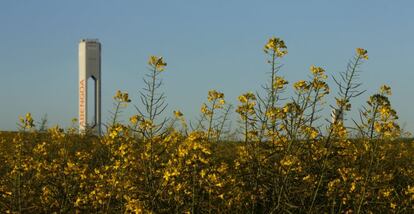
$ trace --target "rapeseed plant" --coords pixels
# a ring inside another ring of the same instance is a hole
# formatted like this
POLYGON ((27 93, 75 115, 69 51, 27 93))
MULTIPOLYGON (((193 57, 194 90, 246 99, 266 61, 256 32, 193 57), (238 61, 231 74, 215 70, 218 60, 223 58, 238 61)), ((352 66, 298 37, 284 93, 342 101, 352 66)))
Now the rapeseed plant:
POLYGON ((238 142, 226 141, 225 131, 232 108, 221 91, 209 90, 207 100, 201 107, 201 117, 196 126, 188 125, 183 113, 178 110, 173 111, 171 118, 164 115, 167 104, 160 76, 168 67, 163 57, 150 56, 148 62, 149 71, 144 80, 144 87, 140 94, 141 105, 135 106, 137 114, 130 116, 128 124, 120 119, 121 114, 132 102, 128 92, 117 91, 114 97, 114 110, 105 134, 101 136, 95 136, 91 133, 77 134, 76 120, 66 131, 57 126, 47 129, 43 126, 37 127, 33 116, 29 113, 18 119, 19 133, 0 132, 0 213, 7 213, 410 213, 414 212, 414 149, 412 140, 403 139, 404 133, 398 124, 398 116, 390 101, 391 87, 383 84, 378 92, 371 96, 361 110, 359 121, 353 120, 354 128, 348 127, 346 113, 356 108, 350 102, 363 93, 358 77, 362 63, 368 60, 368 50, 357 48, 345 71, 335 81, 338 87, 338 93, 332 106, 335 119, 325 126, 319 120, 326 103, 325 99, 331 90, 326 81, 328 77, 324 68, 311 65, 309 78, 297 81, 290 86, 285 78, 279 74, 281 60, 288 52, 284 40, 272 36, 263 48, 270 66, 270 72, 262 93, 247 92, 238 97, 239 104, 235 110, 239 117, 238 142), (289 88, 293 90, 292 96, 287 96, 284 92, 289 88))

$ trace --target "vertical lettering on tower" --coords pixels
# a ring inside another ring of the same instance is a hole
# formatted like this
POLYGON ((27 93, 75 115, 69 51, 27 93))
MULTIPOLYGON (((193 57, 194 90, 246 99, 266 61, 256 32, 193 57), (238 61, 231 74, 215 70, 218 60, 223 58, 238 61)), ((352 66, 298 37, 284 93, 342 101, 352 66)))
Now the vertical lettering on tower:
POLYGON ((79 122, 80 126, 85 127, 86 127, 85 110, 86 110, 85 105, 86 101, 85 92, 86 92, 85 87, 85 80, 81 80, 79 86, 79 122))

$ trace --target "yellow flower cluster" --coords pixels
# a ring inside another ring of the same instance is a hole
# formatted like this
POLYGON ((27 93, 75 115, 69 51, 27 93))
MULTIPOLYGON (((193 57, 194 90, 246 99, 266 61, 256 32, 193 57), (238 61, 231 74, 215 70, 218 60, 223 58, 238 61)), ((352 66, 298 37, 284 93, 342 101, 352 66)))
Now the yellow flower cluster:
POLYGON ((368 51, 362 48, 357 48, 356 51, 357 55, 359 58, 368 60, 368 51))
POLYGON ((281 108, 274 107, 270 107, 266 112, 266 116, 272 120, 276 120, 277 118, 281 119, 285 119, 286 118, 286 114, 289 110, 289 107, 281 108))
POLYGON ((386 85, 382 85, 380 88, 380 93, 384 95, 388 95, 388 96, 392 95, 391 88, 391 87, 386 85))
POLYGON ((256 97, 252 92, 248 92, 244 94, 239 96, 238 98, 241 104, 241 105, 238 106, 236 110, 237 113, 240 114, 242 120, 247 120, 248 117, 255 114, 255 110, 254 108, 256 104, 255 99, 256 101, 256 97))
POLYGON ((177 110, 175 111, 173 111, 174 116, 177 118, 181 118, 183 115, 183 113, 181 111, 177 110))
POLYGON ((115 126, 110 128, 109 133, 109 137, 113 139, 117 138, 118 136, 122 135, 122 134, 126 129, 127 128, 122 125, 118 124, 115 126))
POLYGON ((269 39, 267 43, 264 47, 264 51, 265 53, 269 53, 269 52, 273 53, 278 57, 282 57, 287 54, 287 48, 284 41, 279 38, 273 37, 269 39))
POLYGON ((167 64, 163 59, 163 57, 154 56, 150 56, 148 62, 149 65, 157 71, 160 72, 164 70, 167 65, 167 64))
POLYGON ((150 120, 144 119, 140 124, 140 128, 143 130, 150 130, 154 128, 154 125, 152 121, 150 120))
POLYGON ((285 86, 286 85, 288 84, 288 81, 287 81, 282 77, 277 76, 274 81, 273 84, 273 88, 276 89, 283 89, 285 86))
MULTIPOLYGON (((204 103, 201 108, 201 112, 205 115, 210 117, 213 117, 214 111, 217 109, 222 109, 226 103, 224 99, 224 93, 214 90, 210 90, 208 93, 207 100, 211 103, 208 105, 212 105, 210 107, 206 104, 204 103)), ((213 118, 210 118, 210 119, 211 120, 213 118)))
POLYGON ((134 115, 129 118, 131 119, 129 119, 132 124, 135 125, 141 120, 141 116, 137 115, 134 115))
POLYGON ((310 86, 308 82, 304 80, 300 80, 300 81, 295 82, 293 86, 295 90, 300 91, 308 91, 310 88, 310 86))
POLYGON ((315 76, 318 77, 322 77, 320 78, 325 79, 328 77, 325 74, 325 70, 321 67, 317 67, 313 65, 310 68, 311 73, 315 76))
POLYGON ((212 112, 208 107, 206 104, 203 104, 201 108, 201 111, 203 114, 208 116, 212 114, 212 112))
POLYGON ((32 117, 31 113, 28 113, 24 116, 26 117, 21 117, 21 116, 19 117, 20 125, 22 128, 26 128, 29 129, 34 127, 35 125, 34 126, 34 121, 32 117))
POLYGON ((251 92, 248 92, 238 97, 238 100, 242 103, 244 104, 250 102, 248 101, 252 101, 256 100, 256 96, 251 92))
POLYGON ((207 96, 208 101, 212 102, 216 100, 218 100, 218 102, 224 104, 224 94, 215 90, 210 90, 208 93, 208 98, 207 96))
POLYGON ((119 90, 118 90, 113 98, 115 99, 113 100, 123 103, 127 103, 131 102, 131 99, 130 101, 129 96, 127 92, 122 92, 119 90))

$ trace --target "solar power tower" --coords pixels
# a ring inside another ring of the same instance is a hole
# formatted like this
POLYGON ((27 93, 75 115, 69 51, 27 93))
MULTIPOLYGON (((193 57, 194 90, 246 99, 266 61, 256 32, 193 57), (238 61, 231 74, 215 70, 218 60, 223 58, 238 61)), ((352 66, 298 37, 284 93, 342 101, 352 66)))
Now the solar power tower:
POLYGON ((79 43, 79 50, 78 54, 79 58, 79 117, 79 132, 83 133, 87 130, 91 130, 94 134, 101 135, 101 46, 100 42, 96 39, 82 39, 79 43), (88 90, 92 90, 90 89, 94 90, 94 98, 92 104, 87 102, 92 100, 88 96, 88 90), (92 112, 88 112, 88 109, 92 110, 92 112), (90 77, 93 81, 89 81, 90 77), (92 117, 91 121, 88 120, 92 117), (91 113, 93 115, 87 115, 91 113))

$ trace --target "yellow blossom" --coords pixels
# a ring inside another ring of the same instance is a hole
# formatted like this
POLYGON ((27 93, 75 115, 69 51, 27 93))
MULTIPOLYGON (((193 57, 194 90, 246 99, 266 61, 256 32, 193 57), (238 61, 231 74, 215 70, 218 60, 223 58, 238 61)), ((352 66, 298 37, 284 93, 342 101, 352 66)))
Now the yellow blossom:
POLYGON ((287 54, 287 48, 284 42, 284 41, 279 38, 273 37, 271 37, 266 44, 264 48, 265 53, 267 53, 270 51, 276 55, 278 57, 282 57, 287 54))
POLYGON ((380 88, 380 93, 390 96, 391 94, 392 96, 391 87, 386 85, 382 85, 380 88))
POLYGON ((150 120, 143 120, 140 125, 140 128, 144 130, 149 130, 153 128, 154 128, 153 122, 150 120))
POLYGON ((167 65, 168 64, 164 62, 163 57, 154 56, 150 56, 149 59, 148 64, 154 68, 158 71, 160 72, 164 70, 164 69, 167 65))
POLYGON ((294 84, 293 86, 295 90, 300 91, 302 90, 305 91, 309 89, 309 85, 305 80, 301 80, 295 83, 294 84))
POLYGON ((357 183, 353 182, 351 184, 350 192, 354 192, 354 191, 356 188, 356 184, 357 183))
POLYGON ((173 112, 174 116, 177 118, 179 118, 183 116, 183 113, 178 110, 174 111, 173 112))
POLYGON ((208 107, 206 104, 203 104, 201 108, 201 112, 205 115, 208 116, 212 114, 212 112, 208 107))
POLYGON ((130 101, 129 96, 127 92, 122 92, 119 90, 117 90, 117 91, 114 97, 113 97, 116 101, 121 102, 127 103, 131 102, 131 99, 130 101))
POLYGON ((220 199, 224 200, 224 194, 220 194, 219 197, 220 199))
POLYGON ((210 90, 208 93, 208 100, 211 101, 218 99, 222 99, 224 98, 224 94, 215 90, 210 90))
POLYGON ((241 103, 247 103, 248 99, 247 100, 246 96, 242 95, 241 94, 238 98, 241 103))
POLYGON ((135 125, 136 124, 139 122, 140 118, 140 116, 138 115, 132 115, 134 116, 130 117, 130 122, 135 125))
POLYGON ((35 126, 34 121, 32 117, 31 113, 26 113, 25 117, 23 118, 24 117, 19 117, 20 122, 22 127, 25 128, 29 128, 29 129, 34 127, 35 126))
POLYGON ((367 50, 366 50, 362 48, 357 48, 356 51, 358 57, 368 60, 368 57, 367 50))
POLYGON ((283 77, 277 76, 275 79, 273 86, 274 89, 283 89, 285 86, 286 85, 288 84, 288 80, 287 82, 283 77))
POLYGON ((313 74, 316 76, 320 76, 320 75, 324 74, 325 70, 321 67, 317 67, 313 65, 310 67, 310 70, 312 73, 313 74))

